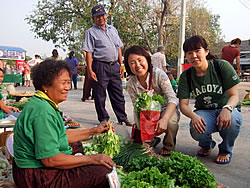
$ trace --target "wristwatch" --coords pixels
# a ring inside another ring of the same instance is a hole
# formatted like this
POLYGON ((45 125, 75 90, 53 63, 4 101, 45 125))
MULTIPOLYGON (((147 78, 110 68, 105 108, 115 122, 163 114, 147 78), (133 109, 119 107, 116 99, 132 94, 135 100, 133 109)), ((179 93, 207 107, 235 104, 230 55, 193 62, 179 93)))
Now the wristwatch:
POLYGON ((225 105, 224 104, 223 109, 226 108, 231 112, 233 111, 233 109, 232 105, 225 105))

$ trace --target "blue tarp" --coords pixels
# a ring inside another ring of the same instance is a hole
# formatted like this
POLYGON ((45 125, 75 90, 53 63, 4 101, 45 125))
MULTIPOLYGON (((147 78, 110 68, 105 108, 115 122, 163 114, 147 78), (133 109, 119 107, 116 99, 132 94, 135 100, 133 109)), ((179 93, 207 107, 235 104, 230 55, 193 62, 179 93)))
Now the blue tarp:
POLYGON ((18 47, 4 46, 0 46, 0 59, 5 59, 20 60, 24 60, 25 58, 25 54, 26 50, 23 49, 18 47))

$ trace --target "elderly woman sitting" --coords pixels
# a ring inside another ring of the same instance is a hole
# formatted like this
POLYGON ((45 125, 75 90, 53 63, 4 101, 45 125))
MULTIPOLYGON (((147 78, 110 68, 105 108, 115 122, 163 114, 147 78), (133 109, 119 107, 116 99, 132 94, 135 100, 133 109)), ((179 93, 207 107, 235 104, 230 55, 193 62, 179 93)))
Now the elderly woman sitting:
MULTIPOLYGON (((70 87, 70 69, 66 62, 48 59, 33 68, 32 73, 33 83, 36 90, 37 91, 21 113, 16 122, 14 129, 14 151, 13 174, 14 180, 18 188, 19 187, 82 187, 86 188, 91 187, 109 187, 106 174, 110 172, 114 164, 111 158, 104 154, 86 155, 74 156, 75 148, 69 145, 93 135, 98 135, 108 130, 107 125, 102 125, 90 129, 70 130, 66 130, 63 122, 62 113, 58 108, 58 104, 66 100, 70 87)), ((77 148, 82 151, 82 147, 77 148)))

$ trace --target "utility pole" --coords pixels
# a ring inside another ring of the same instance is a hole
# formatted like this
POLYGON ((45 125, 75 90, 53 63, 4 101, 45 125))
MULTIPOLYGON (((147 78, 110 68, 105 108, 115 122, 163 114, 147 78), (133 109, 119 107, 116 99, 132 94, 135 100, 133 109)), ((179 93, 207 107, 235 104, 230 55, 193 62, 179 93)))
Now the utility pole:
POLYGON ((181 73, 182 73, 182 65, 184 62, 184 58, 183 45, 185 38, 185 24, 186 8, 186 0, 182 0, 181 9, 181 23, 180 28, 179 45, 179 54, 178 59, 177 74, 177 78, 179 78, 181 73))

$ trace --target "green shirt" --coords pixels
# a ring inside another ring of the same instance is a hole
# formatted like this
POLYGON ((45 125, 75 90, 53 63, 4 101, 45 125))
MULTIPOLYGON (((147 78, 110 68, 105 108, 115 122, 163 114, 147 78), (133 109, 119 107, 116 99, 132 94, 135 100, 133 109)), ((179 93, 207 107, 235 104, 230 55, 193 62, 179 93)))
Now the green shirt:
POLYGON ((29 103, 25 107, 19 116, 15 124, 14 131, 14 155, 15 161, 18 167, 23 168, 37 168, 44 167, 41 161, 41 159, 52 157, 60 153, 68 155, 72 154, 72 149, 69 145, 64 124, 62 117, 61 112, 52 107, 45 99, 33 96, 29 103))
MULTIPOLYGON (((2 109, 0 109, 0 119, 3 119, 4 115, 4 111, 3 113, 2 109)), ((3 96, 1 92, 0 93, 0 100, 3 100, 3 96)))
MULTIPOLYGON (((212 62, 213 61, 208 61, 208 70, 205 75, 200 77, 196 76, 195 69, 191 66, 191 86, 192 94, 196 100, 195 101, 195 109, 220 109, 227 103, 228 99, 228 95, 225 91, 240 83, 240 80, 232 66, 226 61, 222 60, 218 60, 223 82, 222 83, 220 77, 217 73, 212 62)), ((190 94, 187 81, 187 69, 181 75, 179 81, 178 92, 177 96, 181 99, 186 99, 190 98, 190 94)))
POLYGON ((173 79, 172 78, 171 83, 172 87, 175 92, 176 92, 176 91, 178 87, 178 86, 177 82, 173 79))

